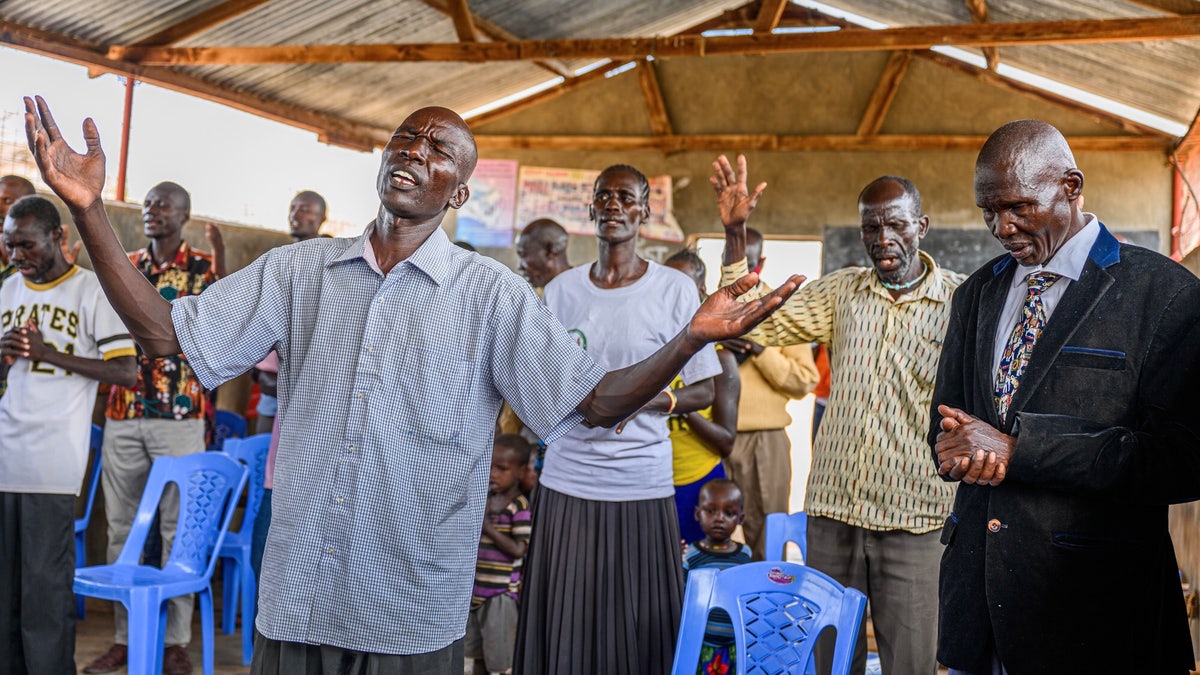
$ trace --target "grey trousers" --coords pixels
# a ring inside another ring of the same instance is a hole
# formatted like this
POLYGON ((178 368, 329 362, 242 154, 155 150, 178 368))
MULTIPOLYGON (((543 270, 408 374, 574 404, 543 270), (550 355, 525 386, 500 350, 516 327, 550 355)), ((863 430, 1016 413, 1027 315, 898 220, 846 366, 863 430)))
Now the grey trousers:
POLYGON ((0 491, 0 672, 9 675, 75 675, 75 603, 72 589, 75 561, 74 531, 75 499, 74 495, 8 493, 0 491))
MULTIPOLYGON (((808 521, 808 565, 827 574, 845 586, 857 589, 868 596, 883 675, 935 675, 937 671, 936 652, 938 617, 938 579, 941 554, 940 531, 916 535, 905 531, 872 531, 823 517, 810 517, 808 521)), ((832 664, 832 634, 819 640, 816 656, 817 673, 827 673, 832 664)), ((851 675, 861 675, 865 672, 866 656, 865 620, 857 641, 851 675)))
POLYGON ((412 655, 390 655, 359 652, 328 646, 276 641, 265 637, 256 631, 255 636, 251 675, 461 675, 464 670, 464 640, 460 639, 434 652, 412 655))
MULTIPOLYGON (((162 456, 181 456, 204 451, 204 421, 200 419, 179 420, 155 419, 110 420, 106 422, 102 451, 104 465, 102 479, 108 523, 107 562, 111 564, 117 560, 128 536, 141 499, 153 460, 162 456)), ((191 638, 191 621, 195 598, 190 595, 169 599, 165 645, 187 645, 191 638)), ((179 513, 178 491, 171 484, 164 492, 159 508, 163 563, 169 558, 179 513)), ((128 645, 128 613, 122 604, 114 603, 115 643, 128 645)))

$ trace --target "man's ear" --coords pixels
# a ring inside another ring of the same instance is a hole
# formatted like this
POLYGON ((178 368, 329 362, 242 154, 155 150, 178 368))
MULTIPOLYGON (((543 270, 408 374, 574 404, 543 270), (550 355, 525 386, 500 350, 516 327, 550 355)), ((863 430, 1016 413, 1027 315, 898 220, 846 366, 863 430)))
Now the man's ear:
POLYGON ((464 183, 460 183, 455 193, 451 198, 448 205, 452 208, 457 209, 461 208, 469 199, 469 187, 464 183))
POLYGON ((1076 168, 1067 171, 1063 179, 1063 184, 1067 199, 1073 201, 1082 195, 1084 183, 1084 176, 1082 172, 1076 168))

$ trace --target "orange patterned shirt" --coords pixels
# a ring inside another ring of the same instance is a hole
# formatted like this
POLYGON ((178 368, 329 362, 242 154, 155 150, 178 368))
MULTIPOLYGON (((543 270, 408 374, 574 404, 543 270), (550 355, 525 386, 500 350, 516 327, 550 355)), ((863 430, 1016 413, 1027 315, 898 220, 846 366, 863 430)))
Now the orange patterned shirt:
MULTIPOLYGON (((177 419, 207 419, 214 410, 210 394, 200 384, 183 354, 151 360, 138 348, 138 383, 132 388, 113 386, 109 394, 106 415, 109 419, 124 420, 140 418, 177 419)), ((174 260, 164 265, 156 267, 148 248, 129 253, 130 260, 147 278, 165 299, 172 301, 179 297, 198 294, 216 280, 212 257, 209 253, 194 250, 185 242, 180 245, 174 260)))

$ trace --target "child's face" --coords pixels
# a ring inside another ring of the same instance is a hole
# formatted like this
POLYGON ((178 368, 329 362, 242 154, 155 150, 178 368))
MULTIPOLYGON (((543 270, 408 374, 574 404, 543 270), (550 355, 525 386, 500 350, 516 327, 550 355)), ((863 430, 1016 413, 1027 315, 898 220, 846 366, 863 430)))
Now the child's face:
POLYGON ((525 465, 518 461, 515 452, 505 446, 495 445, 493 451, 489 488, 491 494, 502 494, 508 492, 519 483, 525 472, 525 465))
POLYGON ((711 487, 701 492, 695 515, 703 531, 710 540, 717 542, 723 542, 728 540, 736 528, 742 521, 743 511, 740 491, 730 486, 722 485, 711 487))

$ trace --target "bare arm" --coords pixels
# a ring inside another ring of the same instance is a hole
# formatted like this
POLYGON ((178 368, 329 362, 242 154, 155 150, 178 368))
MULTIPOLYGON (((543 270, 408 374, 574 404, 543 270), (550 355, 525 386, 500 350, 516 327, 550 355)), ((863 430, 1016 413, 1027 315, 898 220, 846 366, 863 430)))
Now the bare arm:
POLYGON ((83 130, 87 152, 81 155, 70 148, 63 138, 45 101, 40 96, 35 99, 24 98, 27 140, 43 179, 69 208, 107 298, 147 356, 158 357, 177 354, 181 351, 171 318, 171 306, 129 261, 105 213, 101 196, 105 175, 105 159, 96 125, 89 117, 83 122, 83 130))
POLYGON ((691 412, 684 415, 689 427, 705 444, 723 458, 727 458, 732 451, 737 431, 738 408, 741 387, 736 358, 727 350, 718 350, 718 354, 723 370, 714 380, 715 388, 715 397, 712 406, 712 421, 708 420, 697 412, 691 412))
POLYGON ((498 530, 492 520, 490 515, 485 515, 482 531, 487 536, 493 540, 498 549, 513 559, 520 559, 524 557, 527 550, 527 543, 522 541, 518 541, 498 530))
POLYGON ((222 234, 218 226, 214 223, 209 222, 205 226, 205 235, 210 247, 211 252, 213 259, 213 271, 216 279, 225 278, 227 270, 226 265, 225 248, 222 234))
POLYGON ((794 275, 776 290, 758 299, 742 303, 737 298, 757 285, 757 275, 750 274, 712 294, 699 309, 687 327, 654 354, 637 364, 608 373, 577 407, 590 425, 611 427, 639 409, 658 394, 695 353, 708 343, 739 336, 755 326, 781 305, 803 281, 803 277, 794 275))

